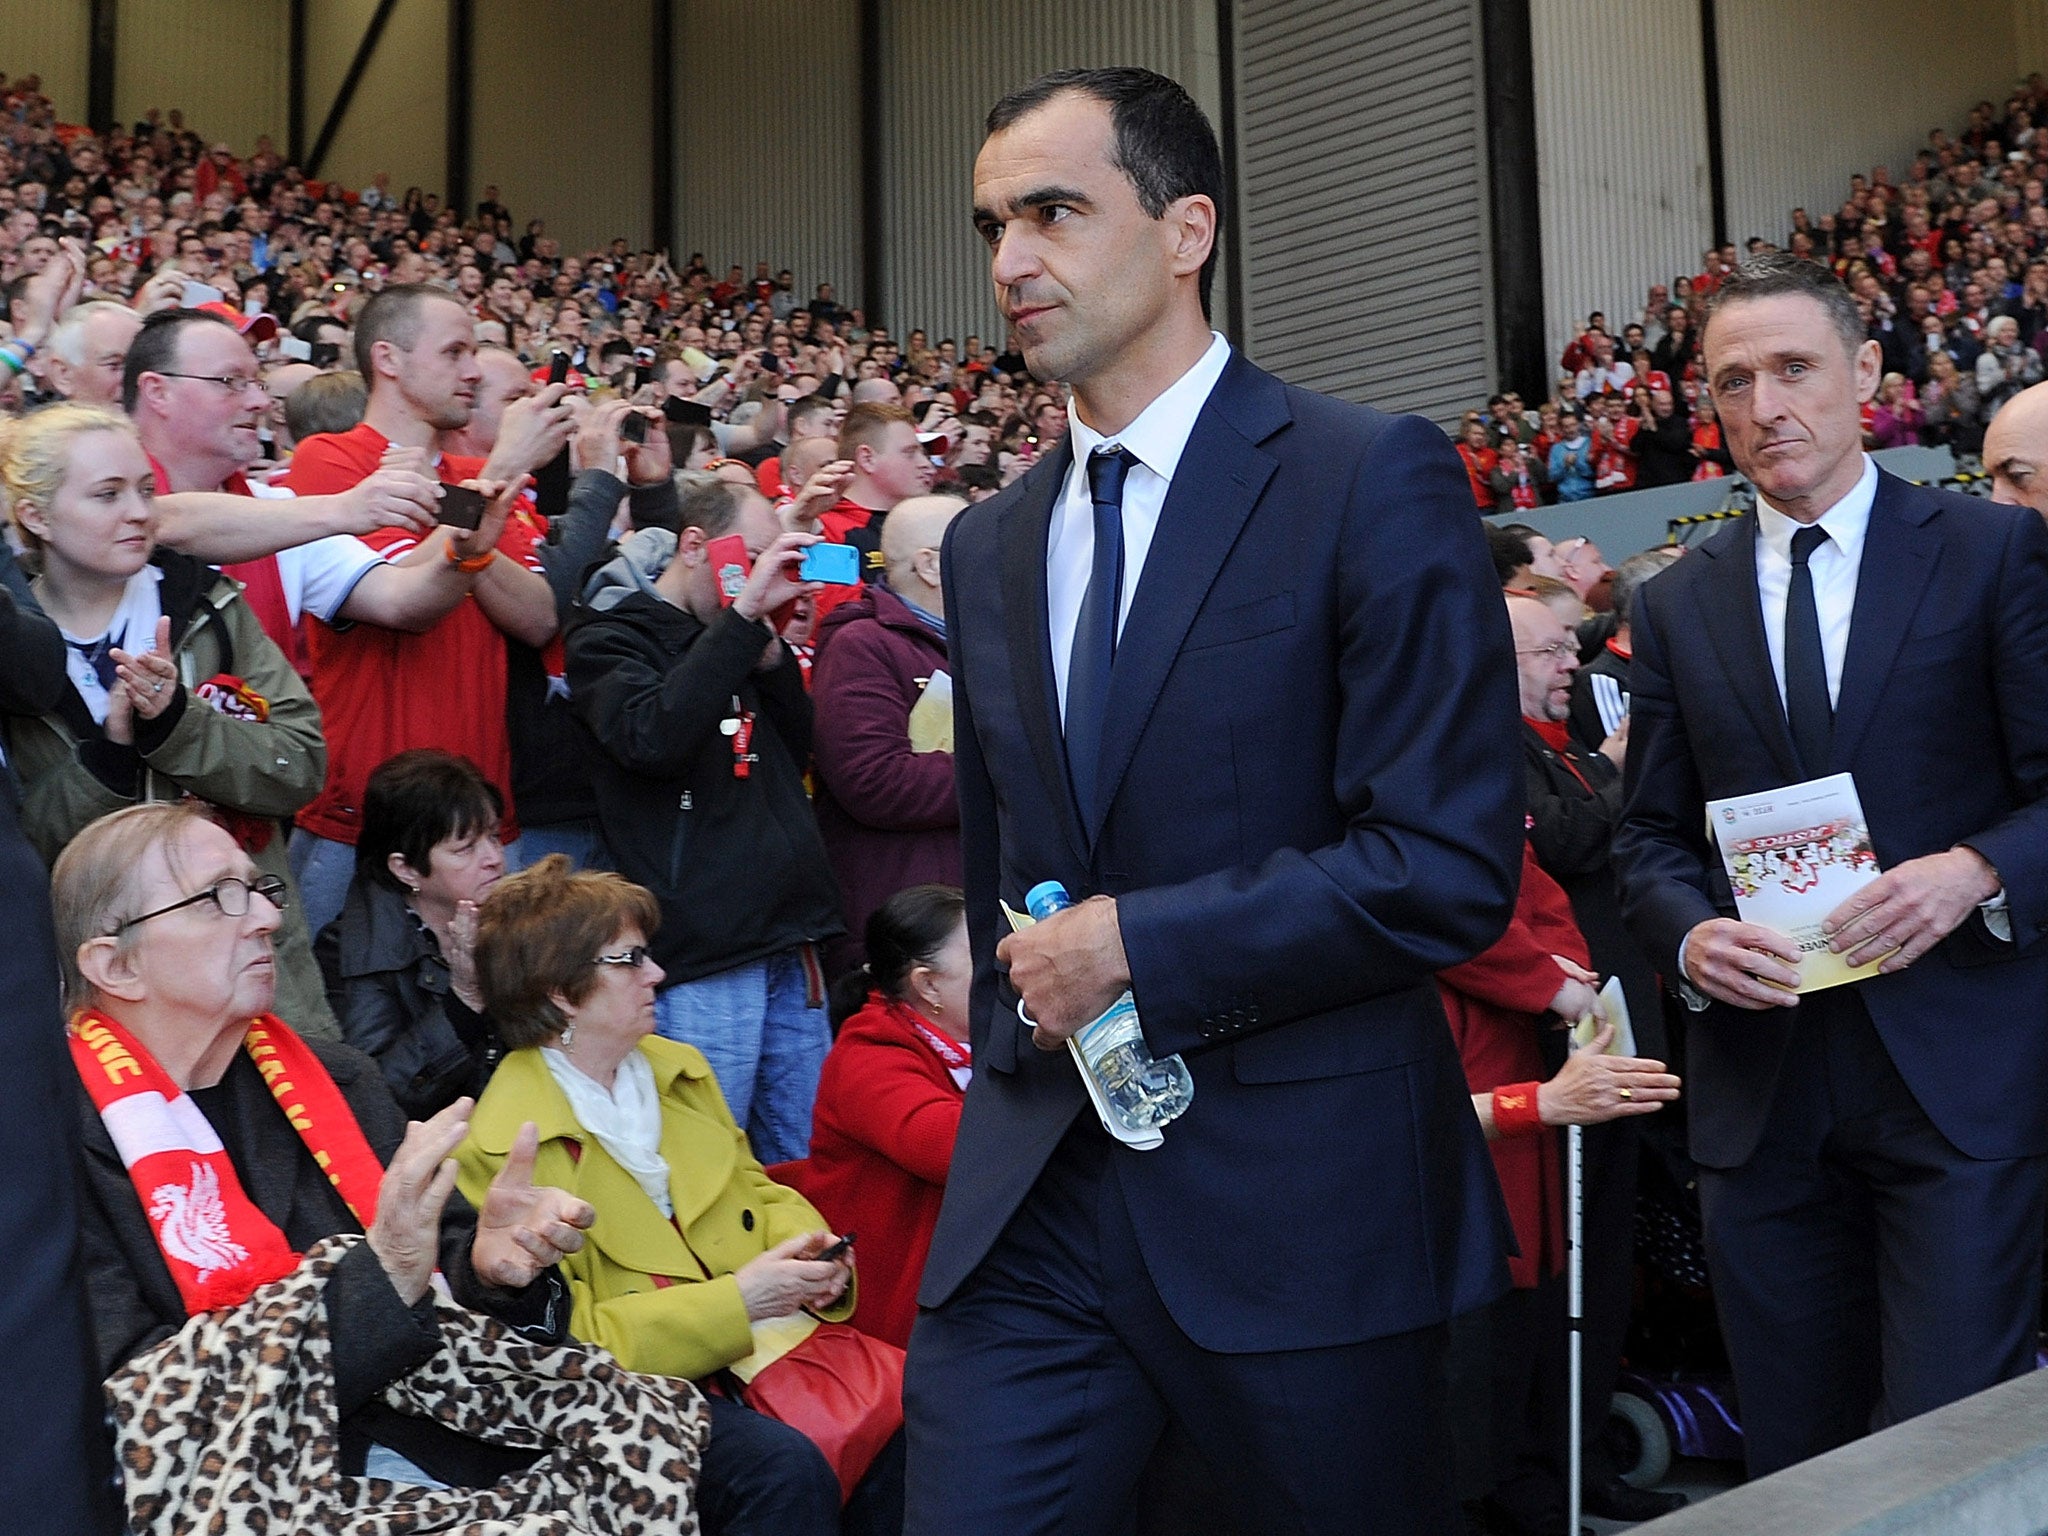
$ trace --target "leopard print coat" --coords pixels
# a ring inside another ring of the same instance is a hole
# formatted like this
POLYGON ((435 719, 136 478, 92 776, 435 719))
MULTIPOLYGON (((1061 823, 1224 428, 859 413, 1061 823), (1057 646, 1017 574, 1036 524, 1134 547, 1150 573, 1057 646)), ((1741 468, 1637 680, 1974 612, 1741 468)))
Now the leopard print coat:
POLYGON ((384 1392, 390 1405, 484 1441, 543 1452, 531 1467, 488 1488, 432 1490, 342 1474, 338 1411, 323 1289, 336 1263, 362 1236, 323 1239, 286 1278, 260 1288, 241 1307, 195 1316, 176 1334, 123 1366, 106 1383, 132 1531, 150 1536, 428 1536, 697 1536, 694 1491, 710 1420, 702 1397, 689 1382, 629 1373, 600 1349, 533 1344, 503 1324, 435 1297, 443 1348, 384 1392))

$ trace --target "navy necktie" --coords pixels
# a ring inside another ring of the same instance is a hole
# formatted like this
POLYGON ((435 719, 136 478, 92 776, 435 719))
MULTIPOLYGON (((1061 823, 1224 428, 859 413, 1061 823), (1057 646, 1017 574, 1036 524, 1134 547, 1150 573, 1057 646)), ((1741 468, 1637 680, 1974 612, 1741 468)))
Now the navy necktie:
POLYGON ((1093 452, 1087 463, 1094 527, 1093 565, 1073 636, 1069 666, 1065 718, 1069 772, 1084 825, 1093 822, 1102 729, 1116 642, 1124 573, 1122 497, 1126 474, 1137 461, 1127 450, 1093 452))
POLYGON ((1793 741, 1804 771, 1809 778, 1825 775, 1831 750, 1833 706, 1828 688, 1826 666, 1809 557, 1830 536, 1818 526, 1807 526, 1794 533, 1791 546, 1791 572, 1784 623, 1783 648, 1786 711, 1793 741))

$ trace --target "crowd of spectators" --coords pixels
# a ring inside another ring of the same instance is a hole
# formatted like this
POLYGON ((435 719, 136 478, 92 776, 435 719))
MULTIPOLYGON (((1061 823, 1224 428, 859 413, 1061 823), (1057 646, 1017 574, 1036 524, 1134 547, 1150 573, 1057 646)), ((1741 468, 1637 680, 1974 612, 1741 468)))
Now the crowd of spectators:
POLYGON ((1944 446, 1966 461, 1981 456, 1986 428, 2004 402, 2048 374, 2048 131, 2048 83, 2036 73, 1999 105, 1980 100, 1959 133, 1932 129, 1900 179, 1884 164, 1852 177, 1840 207, 1816 214, 1795 207, 1786 232, 1705 250, 1698 270, 1649 287, 1639 308, 1589 314, 1557 358, 1555 388, 1539 402, 1505 391, 1462 418, 1459 447, 1480 509, 1490 514, 1726 475, 1732 468, 1701 373, 1698 343, 1705 304, 1725 275, 1747 256, 1780 249, 1826 264, 1847 285, 1882 358, 1883 382, 1863 414, 1866 447, 1944 446))
MULTIPOLYGON (((158 112, 102 135, 60 123, 34 77, 0 81, 0 461, 10 540, 0 555, 0 638, 39 611, 63 632, 65 687, 37 701, 0 693, 23 830, 46 863, 122 808, 191 801, 211 820, 146 819, 110 834, 93 917, 129 926, 210 899, 274 952, 276 1010, 327 1060, 392 1173, 428 1154, 396 1130, 399 1109, 461 1151, 461 1189, 439 1249, 464 1301, 551 1340, 592 1339, 642 1369, 714 1383, 701 1503, 714 1529, 836 1529, 889 1529, 900 1494, 900 1438, 834 1483, 800 1438, 750 1418, 733 1378, 766 1323, 848 1316, 854 1281, 835 1232, 865 1232, 868 1299, 852 1326, 901 1347, 971 1071, 941 547, 953 516, 1015 480, 1068 429, 1066 399, 985 338, 896 334, 791 273, 610 245, 572 254, 488 187, 472 211, 378 177, 359 190, 309 179, 263 139, 243 155, 158 112), (540 1160, 540 1182, 582 1194, 551 1215, 561 1280, 509 1259, 492 1215, 540 1160), (342 1068, 342 1042, 373 1059, 396 1110, 342 1068), (817 544, 849 546, 853 578, 808 570, 817 544), (136 916, 122 867, 176 904, 136 916), (626 1237, 563 1232, 584 1200, 626 1237), (178 860, 204 855, 219 878, 194 897, 178 860)), ((1519 1131, 1648 1113, 1677 1094, 1675 1077, 1626 1110, 1592 1108, 1594 1069, 1534 1048, 1489 1062, 1486 1031, 1531 1015, 1578 1021, 1601 974, 1621 976, 1650 1069, 1667 1057, 1656 978, 1622 930, 1608 863, 1626 747, 1630 602, 1679 550, 1623 560, 1513 524, 1489 533, 1517 639, 1532 817, 1525 907, 1504 946, 1441 979, 1483 1125, 1496 1137, 1494 1089, 1547 1079, 1519 1131)), ((1864 414, 1868 447, 1931 442, 1974 455, 1998 407, 2043 376, 2048 330, 2048 87, 2039 78, 1953 136, 1936 130, 1899 184, 1880 166, 1831 214, 1795 212, 1784 246, 1833 265, 1884 353, 1884 382, 1864 414)), ((1478 510, 1503 513, 1731 472, 1696 347, 1704 302, 1739 257, 1724 245, 1615 326, 1596 313, 1565 350, 1550 399, 1497 395, 1456 434, 1478 510)), ((1628 1124, 1590 1138, 1589 1221, 1608 1237, 1589 1303, 1593 1432, 1620 1359, 1637 1150, 1628 1124)), ((1530 1426, 1556 1419, 1531 1341, 1524 1380, 1494 1411, 1498 1466, 1484 1488, 1541 1526, 1558 1479, 1530 1426)), ((345 1413, 344 1470, 424 1480, 498 1465, 475 1447, 437 1445, 361 1398, 345 1413)), ((1525 1254, 1516 1285, 1548 1304, 1557 1191, 1538 1141, 1499 1152, 1525 1254)), ((158 1286, 114 1335, 95 1317, 107 1372, 176 1330, 179 1298, 158 1286)), ((237 1025, 229 1003, 154 1011, 130 1000, 143 1046, 237 1025)), ((340 1183, 296 1245, 372 1224, 340 1183)), ((255 1077, 189 1082, 207 1114, 262 1094, 255 1077)), ((121 1012, 119 968, 69 979, 73 1001, 121 1012)), ((408 1306, 425 1307, 425 1249, 383 1267, 408 1306)), ((1632 1506, 1596 1452, 1595 1487, 1632 1506)))

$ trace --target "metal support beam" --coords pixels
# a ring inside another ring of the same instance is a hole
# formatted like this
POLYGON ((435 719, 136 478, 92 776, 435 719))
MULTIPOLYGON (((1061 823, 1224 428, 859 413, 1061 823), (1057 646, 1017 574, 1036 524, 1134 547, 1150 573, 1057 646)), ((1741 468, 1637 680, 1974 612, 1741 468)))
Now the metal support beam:
POLYGON ((1238 0, 1217 0, 1216 10, 1219 80, 1219 145, 1222 162, 1224 192, 1221 209, 1222 329, 1241 351, 1246 348, 1243 253, 1243 207, 1240 195, 1236 52, 1236 13, 1238 0))
POLYGON ((1519 391, 1528 402, 1548 398, 1543 283, 1537 178, 1535 92, 1530 0, 1490 0, 1481 7, 1480 27, 1485 100, 1484 138, 1492 248, 1495 387, 1519 391))
POLYGON ((115 126, 115 69, 119 5, 117 0, 90 0, 87 99, 87 120, 94 132, 106 132, 115 126))
POLYGON ((308 179, 317 179, 326 155, 345 117, 397 0, 380 0, 331 105, 304 167, 308 179))
POLYGON ((461 217, 469 210, 472 148, 475 0, 449 0, 445 169, 445 206, 461 217))
POLYGON ((287 126, 287 161, 295 165, 302 165, 305 151, 306 67, 306 0, 289 0, 288 19, 287 126))
POLYGON ((651 69, 650 129, 652 135, 649 244, 656 250, 670 250, 675 242, 675 207, 676 127, 674 85, 674 0, 651 0, 651 45, 649 50, 651 69))
POLYGON ((1714 244, 1718 247, 1728 241, 1727 201, 1721 81, 1716 0, 1699 0, 1703 47, 1704 97, 1710 192, 1711 223, 1714 244))
POLYGON ((888 323, 883 297, 886 274, 886 243, 883 224, 883 104, 884 96, 881 0, 858 0, 859 157, 861 186, 861 307, 870 326, 888 323))

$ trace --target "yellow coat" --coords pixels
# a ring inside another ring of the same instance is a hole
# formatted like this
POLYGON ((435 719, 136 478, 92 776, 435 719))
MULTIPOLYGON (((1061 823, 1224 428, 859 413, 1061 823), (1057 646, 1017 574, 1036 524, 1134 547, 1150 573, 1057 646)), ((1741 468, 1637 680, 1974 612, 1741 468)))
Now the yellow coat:
MULTIPOLYGON (((631 1370, 696 1379, 748 1357, 755 1346, 734 1271, 773 1246, 805 1232, 826 1230, 828 1224, 801 1195, 768 1179, 732 1118, 705 1058, 694 1047, 650 1036, 637 1046, 652 1067, 663 1120, 661 1151, 669 1166, 675 1223, 667 1221, 639 1185, 580 1125, 537 1048, 514 1050, 500 1063, 473 1113, 470 1134, 457 1153, 460 1189, 479 1208, 524 1121, 535 1121, 540 1136, 533 1183, 565 1190, 588 1202, 597 1213, 583 1248, 559 1265, 572 1297, 571 1335, 607 1349, 631 1370), (655 1276, 677 1282, 657 1287, 655 1276)), ((853 1311, 854 1286, 822 1317, 839 1322, 853 1311)))

